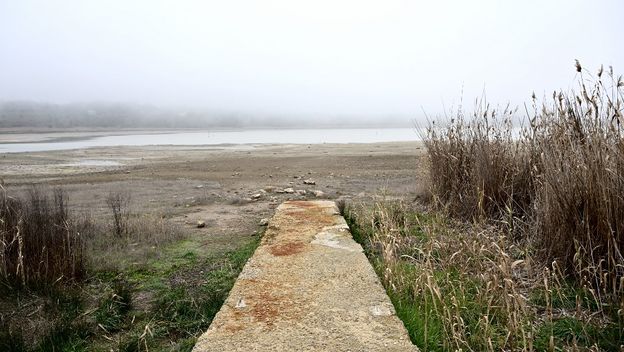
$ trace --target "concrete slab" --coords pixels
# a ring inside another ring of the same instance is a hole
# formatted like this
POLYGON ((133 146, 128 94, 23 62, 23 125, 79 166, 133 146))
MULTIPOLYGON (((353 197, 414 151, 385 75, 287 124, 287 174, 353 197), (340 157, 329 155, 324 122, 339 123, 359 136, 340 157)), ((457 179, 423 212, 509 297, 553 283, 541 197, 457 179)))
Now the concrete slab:
POLYGON ((206 332, 198 340, 193 352, 227 351, 418 351, 410 342, 407 332, 399 319, 376 274, 363 253, 361 246, 352 239, 345 221, 333 201, 289 201, 280 205, 270 222, 261 244, 245 266, 225 303, 206 332))

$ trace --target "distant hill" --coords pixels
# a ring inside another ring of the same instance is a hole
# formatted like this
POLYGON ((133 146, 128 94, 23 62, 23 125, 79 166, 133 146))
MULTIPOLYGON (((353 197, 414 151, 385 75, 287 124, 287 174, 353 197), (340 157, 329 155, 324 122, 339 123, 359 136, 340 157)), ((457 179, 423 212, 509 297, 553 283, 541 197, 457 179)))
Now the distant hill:
POLYGON ((118 103, 92 103, 56 104, 24 101, 0 102, 0 128, 51 128, 55 129, 80 128, 243 128, 282 127, 286 128, 307 127, 411 127, 411 118, 404 116, 350 116, 338 115, 334 116, 300 115, 270 115, 218 112, 205 110, 187 110, 118 103))

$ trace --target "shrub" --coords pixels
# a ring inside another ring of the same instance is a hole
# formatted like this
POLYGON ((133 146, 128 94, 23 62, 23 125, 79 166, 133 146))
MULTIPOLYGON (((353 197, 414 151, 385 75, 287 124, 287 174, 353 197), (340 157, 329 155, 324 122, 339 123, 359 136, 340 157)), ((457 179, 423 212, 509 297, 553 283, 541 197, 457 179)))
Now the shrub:
POLYGON ((128 208, 130 199, 128 194, 120 192, 113 192, 111 191, 107 197, 106 202, 112 213, 113 217, 113 229, 116 236, 120 238, 126 235, 128 231, 129 208, 128 208))

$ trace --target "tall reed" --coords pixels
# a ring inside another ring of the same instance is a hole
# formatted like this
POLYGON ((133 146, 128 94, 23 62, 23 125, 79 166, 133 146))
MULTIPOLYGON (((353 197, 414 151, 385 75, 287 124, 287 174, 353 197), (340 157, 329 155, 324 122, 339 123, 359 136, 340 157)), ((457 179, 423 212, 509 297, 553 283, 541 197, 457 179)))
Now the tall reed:
POLYGON ((606 75, 602 67, 594 77, 577 63, 578 88, 572 90, 552 93, 552 98, 540 102, 534 95, 531 106, 524 117, 507 108, 499 112, 483 102, 479 103, 470 118, 466 118, 462 109, 445 125, 430 124, 423 137, 429 156, 432 192, 438 204, 444 207, 450 215, 468 220, 481 220, 502 225, 518 240, 528 241, 546 265, 555 262, 562 270, 603 293, 622 295, 624 291, 624 258, 621 252, 624 244, 624 134, 621 125, 624 121, 624 84, 621 77, 616 77, 610 67, 606 75))

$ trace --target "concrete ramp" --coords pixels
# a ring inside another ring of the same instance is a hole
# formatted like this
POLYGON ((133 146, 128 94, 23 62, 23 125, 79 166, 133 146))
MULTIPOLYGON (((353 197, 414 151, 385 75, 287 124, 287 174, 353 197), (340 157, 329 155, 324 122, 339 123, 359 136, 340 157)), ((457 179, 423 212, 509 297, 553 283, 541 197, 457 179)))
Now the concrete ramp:
POLYGON ((261 244, 245 266, 226 301, 209 328, 198 340, 193 352, 219 351, 416 351, 402 323, 396 316, 392 305, 381 284, 359 245, 352 238, 345 222, 333 201, 289 201, 280 205, 270 222, 261 244))

